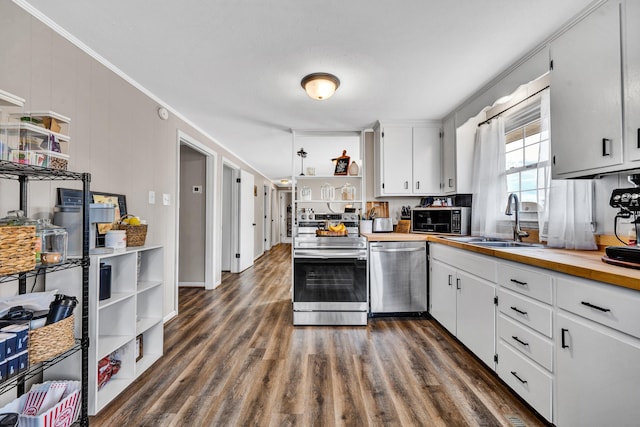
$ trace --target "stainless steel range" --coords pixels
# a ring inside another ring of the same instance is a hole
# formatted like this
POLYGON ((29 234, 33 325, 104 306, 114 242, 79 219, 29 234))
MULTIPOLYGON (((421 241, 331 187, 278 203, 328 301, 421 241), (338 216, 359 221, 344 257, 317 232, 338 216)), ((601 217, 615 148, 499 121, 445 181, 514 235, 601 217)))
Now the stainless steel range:
POLYGON ((367 246, 365 237, 359 237, 358 228, 358 218, 356 214, 324 214, 304 213, 298 215, 298 235, 294 238, 293 251, 293 325, 366 325, 368 308, 367 273, 367 246), (338 237, 316 237, 316 229, 324 227, 326 221, 344 222, 349 235, 338 237))

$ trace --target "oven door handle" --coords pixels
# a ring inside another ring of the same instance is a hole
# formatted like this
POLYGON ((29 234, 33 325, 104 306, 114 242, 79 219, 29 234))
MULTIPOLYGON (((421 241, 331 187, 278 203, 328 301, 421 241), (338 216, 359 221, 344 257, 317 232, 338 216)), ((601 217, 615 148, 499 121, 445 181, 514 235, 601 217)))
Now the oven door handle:
POLYGON ((321 252, 315 251, 295 251, 294 254, 294 258, 305 259, 351 259, 366 260, 366 254, 355 253, 351 252, 332 252, 329 254, 325 254, 321 252))

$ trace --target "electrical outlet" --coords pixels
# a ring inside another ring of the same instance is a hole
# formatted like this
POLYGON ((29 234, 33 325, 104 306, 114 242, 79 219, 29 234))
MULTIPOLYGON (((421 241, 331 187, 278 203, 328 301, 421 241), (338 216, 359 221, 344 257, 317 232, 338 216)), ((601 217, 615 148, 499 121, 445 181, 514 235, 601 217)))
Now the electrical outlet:
POLYGON ((200 185, 196 185, 192 187, 192 193, 197 194, 202 194, 203 190, 202 186, 200 185))
POLYGON ((155 204, 155 191, 150 190, 148 194, 148 203, 151 204, 155 204))
POLYGON ((165 206, 169 206, 170 204, 170 194, 168 193, 163 193, 163 205, 165 206))

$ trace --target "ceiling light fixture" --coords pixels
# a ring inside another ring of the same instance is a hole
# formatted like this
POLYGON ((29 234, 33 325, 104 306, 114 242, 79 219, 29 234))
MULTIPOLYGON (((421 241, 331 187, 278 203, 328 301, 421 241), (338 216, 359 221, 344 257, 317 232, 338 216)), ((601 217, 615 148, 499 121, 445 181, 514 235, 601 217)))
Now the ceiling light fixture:
POLYGON ((334 75, 327 73, 313 73, 304 77, 301 82, 301 85, 305 90, 309 97, 318 100, 324 100, 330 98, 336 91, 340 84, 340 80, 334 75))

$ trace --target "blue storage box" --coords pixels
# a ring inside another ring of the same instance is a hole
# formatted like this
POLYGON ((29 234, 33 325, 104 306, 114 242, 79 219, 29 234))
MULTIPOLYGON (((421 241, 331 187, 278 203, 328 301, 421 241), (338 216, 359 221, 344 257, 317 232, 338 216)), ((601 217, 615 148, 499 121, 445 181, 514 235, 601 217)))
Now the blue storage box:
POLYGON ((6 340, 13 337, 13 335, 12 334, 0 333, 0 362, 4 361, 6 357, 6 340))
POLYGON ((26 324, 13 324, 0 329, 0 332, 5 333, 10 333, 16 335, 16 348, 15 353, 19 353, 23 351, 27 350, 28 346, 29 330, 29 326, 26 324))
POLYGON ((6 360, 2 360, 4 361, 0 362, 0 383, 8 379, 7 374, 7 367, 6 360))
POLYGON ((17 338, 16 334, 4 333, 7 335, 5 339, 5 357, 8 358, 14 356, 16 353, 16 344, 17 338))
POLYGON ((16 354, 6 359, 7 371, 7 379, 9 379, 15 376, 19 373, 19 363, 20 355, 16 354))
POLYGON ((28 351, 22 351, 24 352, 18 354, 19 364, 18 368, 18 372, 23 372, 27 370, 29 365, 28 356, 28 351))

